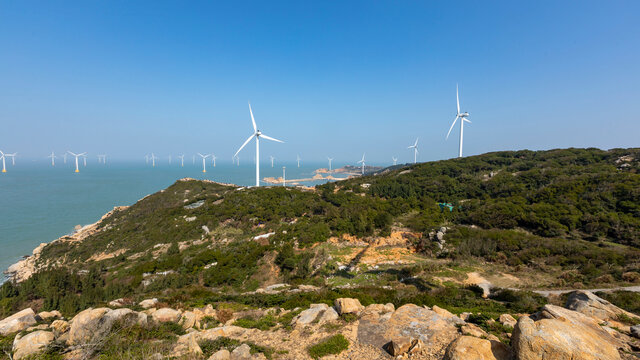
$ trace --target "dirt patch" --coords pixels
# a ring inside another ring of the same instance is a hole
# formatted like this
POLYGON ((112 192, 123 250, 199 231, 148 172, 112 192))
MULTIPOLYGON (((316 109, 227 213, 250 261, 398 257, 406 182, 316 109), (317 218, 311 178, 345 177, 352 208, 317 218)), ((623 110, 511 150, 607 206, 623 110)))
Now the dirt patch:
POLYGON ((97 254, 92 255, 88 260, 89 261, 100 261, 117 257, 118 256, 125 253, 129 249, 123 248, 115 251, 111 253, 102 252, 97 254))

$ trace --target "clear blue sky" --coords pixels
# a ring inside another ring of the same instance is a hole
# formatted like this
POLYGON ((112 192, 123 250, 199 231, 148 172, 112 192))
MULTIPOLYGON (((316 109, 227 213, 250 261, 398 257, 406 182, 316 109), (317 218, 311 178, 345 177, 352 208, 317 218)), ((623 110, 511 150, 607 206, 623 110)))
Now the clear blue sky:
MULTIPOLYGON (((568 147, 640 147, 640 22, 640 1, 242 1, 50 1, 10 0, 0 2, 0 150, 20 153, 26 157, 42 157, 51 151, 85 151, 138 159, 152 151, 160 155, 212 151, 227 161, 252 131, 246 101, 251 100, 259 127, 267 134, 285 140, 286 144, 264 144, 261 155, 295 159, 296 152, 309 161, 332 155, 342 162, 356 162, 364 151, 372 162, 387 163, 394 154, 403 162, 413 159, 407 146, 420 136, 420 161, 455 157, 457 150, 457 129, 446 142, 444 138, 455 113, 455 85, 460 83, 462 108, 471 113, 471 124, 465 128, 465 155, 498 150, 568 147)), ((253 145, 242 153, 245 159, 253 158, 253 145)))

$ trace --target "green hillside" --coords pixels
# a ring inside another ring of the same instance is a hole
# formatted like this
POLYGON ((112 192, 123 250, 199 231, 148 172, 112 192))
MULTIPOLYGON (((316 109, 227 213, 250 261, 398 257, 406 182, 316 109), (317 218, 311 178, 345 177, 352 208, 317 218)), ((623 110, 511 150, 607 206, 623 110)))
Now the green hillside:
POLYGON ((634 280, 625 274, 640 271, 640 149, 567 149, 546 151, 495 152, 478 156, 389 168, 372 175, 319 186, 312 190, 293 188, 242 188, 194 180, 180 181, 99 222, 97 232, 82 241, 57 241, 44 248, 37 262, 41 269, 28 280, 17 284, 6 282, 0 290, 0 304, 3 315, 35 303, 43 309, 59 309, 67 314, 120 297, 140 298, 155 295, 171 302, 196 303, 204 299, 252 304, 294 304, 331 299, 348 292, 350 296, 395 302, 434 303, 459 300, 459 306, 484 306, 474 289, 448 283, 446 279, 462 279, 467 272, 481 269, 489 273, 507 273, 534 279, 527 287, 625 285, 634 280), (314 285, 322 289, 316 295, 266 296, 238 296, 277 282, 314 285), (349 263, 339 260, 361 248, 364 254, 370 247, 378 257, 404 251, 408 260, 400 264, 387 261, 374 266, 349 257, 349 263), (373 247, 377 239, 389 240, 391 234, 402 234, 405 243, 373 247), (444 226, 448 228, 443 244, 434 240, 434 232, 444 226), (349 235, 351 244, 327 239, 349 235), (438 203, 450 203, 452 208, 441 208, 438 203))

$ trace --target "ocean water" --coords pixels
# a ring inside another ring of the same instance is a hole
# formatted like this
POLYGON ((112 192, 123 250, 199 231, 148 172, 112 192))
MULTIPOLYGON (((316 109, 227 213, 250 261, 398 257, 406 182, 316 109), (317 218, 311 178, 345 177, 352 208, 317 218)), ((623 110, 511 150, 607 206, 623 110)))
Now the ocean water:
MULTIPOLYGON (((131 205, 143 197, 168 187, 180 178, 190 177, 246 186, 255 184, 255 165, 251 162, 237 166, 230 163, 218 163, 215 168, 207 163, 207 173, 202 173, 202 163, 196 160, 195 165, 190 162, 181 168, 174 160, 172 165, 165 163, 152 167, 143 163, 109 162, 105 165, 92 161, 85 167, 80 164, 80 173, 74 173, 74 161, 57 162, 55 167, 43 162, 30 162, 24 161, 13 166, 8 165, 7 173, 0 173, 0 258, 0 269, 5 270, 23 256, 31 254, 34 248, 43 242, 49 242, 61 236, 72 232, 75 226, 93 223, 115 206, 131 205)), ((277 164, 272 168, 269 162, 265 161, 260 165, 261 177, 282 177, 282 165, 286 166, 286 179, 312 178, 314 170, 327 165, 322 163, 306 163, 299 168, 294 164, 277 164)), ((326 181, 300 183, 306 185, 315 185, 326 181)))

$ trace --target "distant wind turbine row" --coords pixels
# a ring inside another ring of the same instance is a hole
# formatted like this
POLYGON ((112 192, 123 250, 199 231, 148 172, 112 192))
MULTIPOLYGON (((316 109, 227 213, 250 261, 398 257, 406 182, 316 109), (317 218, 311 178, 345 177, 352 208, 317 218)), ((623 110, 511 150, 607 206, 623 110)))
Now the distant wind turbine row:
MULTIPOLYGON (((260 187, 260 139, 283 143, 282 141, 264 134, 258 129, 250 103, 248 104, 253 130, 253 132, 239 148, 232 158, 234 164, 240 165, 239 153, 243 150, 250 141, 255 138, 256 148, 256 155, 254 159, 256 166, 255 174, 256 178, 256 186, 260 187)), ((448 139, 457 121, 460 120, 460 131, 458 157, 463 157, 463 145, 464 123, 472 123, 468 118, 470 113, 461 111, 458 85, 456 85, 456 100, 457 110, 456 115, 448 131, 445 139, 448 139)), ((79 172, 79 158, 82 158, 84 166, 86 166, 87 152, 77 154, 69 151, 63 154, 63 160, 66 165, 67 153, 75 157, 75 173, 79 172)), ((14 166, 17 153, 5 153, 0 150, 0 160, 2 160, 2 173, 6 172, 6 158, 10 157, 14 166)), ((211 158, 212 165, 215 167, 217 157, 213 154, 198 154, 202 159, 202 172, 206 174, 206 159, 211 158)), ((415 142, 407 148, 413 150, 414 159, 413 164, 417 163, 417 155, 419 154, 418 145, 419 138, 416 138, 415 142)), ((149 155, 145 155, 145 160, 148 165, 151 160, 152 167, 155 167, 157 158, 153 152, 149 155)), ((356 163, 361 165, 361 172, 364 176, 365 170, 365 154, 363 153, 362 159, 356 163)), ((99 163, 106 164, 106 154, 97 155, 99 163)), ((51 165, 55 166, 56 155, 53 152, 46 157, 51 159, 51 165)), ((180 166, 184 168, 184 154, 176 156, 180 159, 180 166)), ((332 162, 333 158, 327 157, 330 173, 332 170, 332 162)), ((301 160, 300 155, 296 155, 297 166, 299 169, 301 160)), ((270 156, 271 166, 273 169, 275 160, 275 156, 270 156)), ((392 156, 393 165, 397 165, 398 158, 392 156)), ((169 155, 168 160, 170 165, 172 162, 172 156, 169 155)), ((195 166, 195 154, 191 159, 195 166)), ((284 168, 283 166, 283 183, 284 181, 284 168)))

